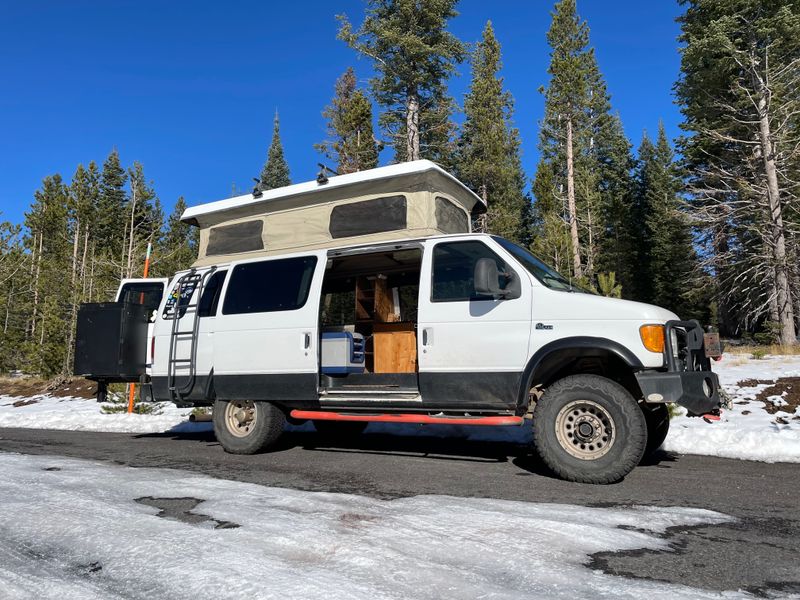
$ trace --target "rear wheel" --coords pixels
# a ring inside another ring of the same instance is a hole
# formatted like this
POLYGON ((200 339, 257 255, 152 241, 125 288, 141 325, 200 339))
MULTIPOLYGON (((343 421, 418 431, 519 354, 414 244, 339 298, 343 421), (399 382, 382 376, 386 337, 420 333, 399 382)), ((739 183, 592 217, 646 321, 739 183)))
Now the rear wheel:
POLYGON ((214 405, 212 417, 216 437, 226 452, 236 454, 253 454, 266 449, 275 444, 283 431, 286 420, 284 413, 274 404, 267 402, 237 400, 233 401, 217 400, 214 405))
POLYGON ((548 388, 537 402, 533 416, 534 443, 539 455, 548 467, 563 479, 586 483, 611 483, 621 480, 637 465, 643 456, 647 439, 647 427, 645 418, 636 401, 627 390, 614 381, 595 375, 575 375, 559 380, 548 388))
POLYGON ((643 413, 646 421, 648 437, 645 452, 645 456, 650 455, 661 447, 667 436, 669 431, 670 421, 668 406, 662 403, 654 404, 643 403, 641 407, 643 413))
POLYGON ((361 435, 368 425, 369 422, 359 421, 314 420, 314 426, 318 433, 326 437, 346 438, 361 435))

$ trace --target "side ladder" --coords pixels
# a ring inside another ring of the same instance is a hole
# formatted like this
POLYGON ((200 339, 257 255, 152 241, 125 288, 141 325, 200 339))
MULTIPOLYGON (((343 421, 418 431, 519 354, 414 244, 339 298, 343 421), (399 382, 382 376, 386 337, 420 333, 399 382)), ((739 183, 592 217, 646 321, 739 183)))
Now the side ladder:
POLYGON ((207 278, 215 271, 217 267, 213 267, 199 274, 194 268, 179 278, 176 287, 177 297, 173 307, 171 316, 172 320, 167 370, 168 376, 168 388, 171 401, 178 403, 184 402, 183 396, 191 392, 196 380, 197 343, 199 328, 199 317, 198 310, 207 278), (188 339, 189 343, 188 355, 178 354, 178 340, 188 339), (191 316, 192 322, 190 327, 186 329, 179 328, 187 314, 191 316), (189 295, 186 305, 181 303, 185 289, 189 295), (179 375, 178 370, 182 365, 189 371, 179 375), (186 381, 179 385, 177 377, 187 377, 186 381))

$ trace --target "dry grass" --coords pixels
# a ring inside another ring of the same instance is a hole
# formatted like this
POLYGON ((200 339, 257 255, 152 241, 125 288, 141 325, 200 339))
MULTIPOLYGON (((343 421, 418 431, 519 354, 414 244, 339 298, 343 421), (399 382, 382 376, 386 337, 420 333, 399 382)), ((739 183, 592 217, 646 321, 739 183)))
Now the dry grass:
POLYGON ((4 395, 16 397, 27 397, 47 393, 57 396, 68 396, 86 398, 91 398, 95 397, 97 385, 93 382, 79 377, 71 380, 55 379, 45 379, 37 377, 24 377, 20 378, 0 377, 0 395, 4 395))
POLYGON ((766 355, 800 355, 800 345, 785 346, 776 344, 770 345, 744 345, 736 346, 730 345, 725 348, 725 354, 739 354, 763 356, 766 355))

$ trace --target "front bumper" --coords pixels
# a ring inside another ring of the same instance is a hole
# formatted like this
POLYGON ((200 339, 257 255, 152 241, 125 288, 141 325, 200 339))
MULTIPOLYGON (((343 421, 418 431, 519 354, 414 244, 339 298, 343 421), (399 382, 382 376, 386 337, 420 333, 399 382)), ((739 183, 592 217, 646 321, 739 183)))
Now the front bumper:
POLYGON ((720 348, 707 348, 703 329, 697 321, 668 321, 665 325, 665 369, 640 371, 636 376, 645 401, 649 403, 673 402, 685 407, 691 413, 699 415, 708 413, 720 407, 721 401, 718 376, 711 371, 710 356, 719 356, 720 348))
POLYGON ((720 407, 719 381, 717 375, 711 371, 663 372, 657 371, 641 371, 635 375, 646 402, 651 403, 674 402, 684 407, 691 413, 698 415, 705 414, 720 407))

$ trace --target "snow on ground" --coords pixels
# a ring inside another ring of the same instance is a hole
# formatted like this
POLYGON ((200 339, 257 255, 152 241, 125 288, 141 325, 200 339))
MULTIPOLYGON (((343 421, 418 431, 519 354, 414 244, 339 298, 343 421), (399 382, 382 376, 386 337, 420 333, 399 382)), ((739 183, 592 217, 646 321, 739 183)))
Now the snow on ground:
POLYGON ((733 402, 732 410, 723 410, 721 421, 709 424, 698 418, 679 416, 672 419, 669 434, 663 446, 664 450, 687 454, 697 454, 769 462, 800 462, 800 417, 800 408, 793 414, 781 411, 771 415, 764 408, 765 402, 755 400, 756 395, 770 385, 766 384, 739 387, 737 383, 748 380, 775 380, 782 377, 800 377, 800 356, 768 356, 763 359, 755 360, 743 355, 728 354, 718 363, 714 363, 713 368, 719 375, 721 384, 733 402), (781 423, 776 420, 780 417, 786 422, 781 423))
POLYGON ((421 496, 387 501, 353 495, 298 491, 216 479, 169 470, 134 468, 56 457, 0 454, 0 595, 4 598, 68 599, 151 598, 399 599, 496 598, 641 598, 656 599, 751 598, 735 590, 722 594, 664 583, 613 576, 584 566, 592 553, 643 548, 670 551, 668 540, 659 535, 669 527, 724 523, 733 519, 708 510, 678 507, 597 508, 443 496, 421 496), (193 506, 192 498, 202 501, 190 510, 198 522, 192 523, 157 516, 164 497, 193 506))
POLYGON ((16 427, 23 428, 134 433, 155 433, 178 429, 182 431, 196 426, 187 420, 191 409, 177 409, 173 403, 160 403, 156 411, 160 414, 131 414, 123 413, 107 414, 101 410, 102 405, 91 399, 39 395, 28 398, 11 397, 0 395, 0 427, 16 427), (18 401, 35 401, 23 406, 13 406, 18 401))
MULTIPOLYGON (((737 383, 748 379, 775 380, 781 377, 800 376, 800 356, 769 356, 758 361, 743 355, 727 354, 722 361, 713 365, 723 386, 734 402, 732 411, 724 411, 721 422, 709 424, 698 418, 679 416, 673 418, 669 434, 663 448, 668 451, 772 462, 800 462, 800 418, 800 408, 793 414, 782 412, 770 414, 764 410, 764 403, 753 398, 768 385, 760 384, 749 387, 739 387, 737 383), (777 422, 780 416, 786 423, 777 422)), ((170 403, 161 404, 157 415, 105 414, 94 400, 37 396, 29 398, 37 402, 28 405, 15 407, 13 402, 25 399, 0 396, 0 427, 16 427, 115 432, 146 433, 190 431, 209 431, 211 423, 188 423, 189 409, 177 409, 170 403)), ((443 437, 524 444, 531 444, 530 427, 499 427, 387 424, 371 424, 366 432, 408 436, 443 437)), ((306 425, 294 430, 313 431, 312 425, 306 425)))

